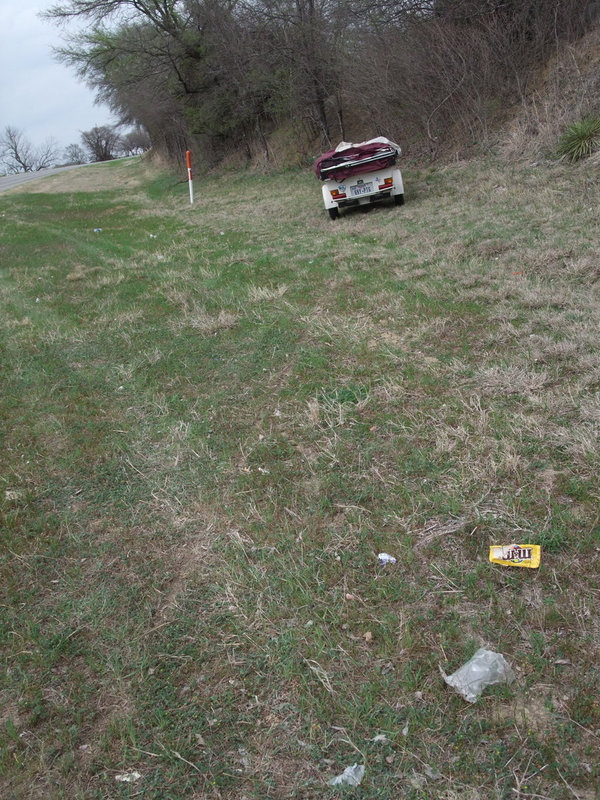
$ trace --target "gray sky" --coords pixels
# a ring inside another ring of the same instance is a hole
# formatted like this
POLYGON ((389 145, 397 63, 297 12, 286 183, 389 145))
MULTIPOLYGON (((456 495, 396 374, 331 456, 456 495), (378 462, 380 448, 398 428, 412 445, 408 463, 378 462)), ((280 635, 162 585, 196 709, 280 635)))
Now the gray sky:
POLYGON ((21 129, 28 140, 36 147, 51 137, 58 142, 61 150, 69 144, 80 143, 80 131, 88 130, 96 125, 110 124, 115 121, 107 107, 94 104, 94 94, 71 70, 55 61, 50 48, 61 45, 60 29, 51 23, 40 19, 38 13, 54 5, 54 0, 0 0, 0 29, 2 36, 0 47, 0 132, 8 125, 21 129))

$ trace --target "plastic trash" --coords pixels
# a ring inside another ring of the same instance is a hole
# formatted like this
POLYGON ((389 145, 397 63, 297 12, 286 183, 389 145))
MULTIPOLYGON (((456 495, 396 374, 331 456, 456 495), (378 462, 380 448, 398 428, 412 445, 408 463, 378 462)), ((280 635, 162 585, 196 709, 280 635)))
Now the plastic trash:
POLYGON ((540 567, 541 553, 541 546, 530 544, 512 544, 501 546, 491 545, 489 552, 489 561, 504 566, 511 566, 531 568, 535 569, 540 567))
POLYGON ((102 232, 103 229, 98 227, 99 228, 94 228, 94 231, 95 233, 102 232))
POLYGON ((140 773, 135 770, 130 770, 124 773, 115 775, 115 779, 117 782, 130 783, 134 783, 142 777, 140 773))
POLYGON ((481 695, 484 689, 489 686, 504 683, 510 683, 514 680, 515 676, 509 664, 501 654, 486 649, 480 648, 473 657, 455 672, 449 676, 445 674, 440 666, 440 671, 446 683, 454 688, 469 702, 474 703, 481 695))
POLYGON ((343 785, 354 786, 359 786, 364 776, 365 769, 364 765, 359 765, 355 763, 354 765, 345 768, 344 772, 328 781, 328 785, 333 786, 343 785))
POLYGON ((378 553, 378 559, 381 564, 394 564, 398 561, 395 557, 387 553, 378 553))

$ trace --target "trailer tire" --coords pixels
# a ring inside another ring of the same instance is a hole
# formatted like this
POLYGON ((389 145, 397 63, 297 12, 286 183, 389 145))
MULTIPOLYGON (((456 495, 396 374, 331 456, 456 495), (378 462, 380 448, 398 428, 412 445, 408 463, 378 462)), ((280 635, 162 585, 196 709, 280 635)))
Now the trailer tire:
POLYGON ((395 205, 400 206, 404 205, 404 194, 398 194, 394 196, 395 205))
POLYGON ((339 211, 338 207, 333 207, 335 208, 329 208, 328 211, 329 217, 333 220, 335 220, 339 218, 339 211))

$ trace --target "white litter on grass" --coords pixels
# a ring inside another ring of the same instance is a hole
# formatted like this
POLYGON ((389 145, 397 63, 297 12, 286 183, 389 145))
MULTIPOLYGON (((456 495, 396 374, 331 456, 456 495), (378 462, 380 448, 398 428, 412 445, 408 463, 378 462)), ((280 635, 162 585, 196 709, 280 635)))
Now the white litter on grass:
POLYGON ((420 790, 424 787, 427 781, 424 775, 418 773, 413 770, 413 776, 409 777, 409 781, 413 788, 420 790))
POLYGON ((354 765, 345 768, 344 772, 328 781, 328 785, 333 786, 342 785, 355 786, 359 786, 364 776, 365 769, 364 765, 359 765, 355 763, 354 765))
POLYGON ((395 557, 387 553, 378 553, 378 560, 383 564, 394 564, 398 561, 395 557))
POLYGON ((379 734, 375 736, 374 736, 371 741, 375 743, 386 743, 389 741, 388 737, 384 734, 379 734))
POLYGON ((140 779, 142 776, 140 773, 134 770, 130 770, 130 771, 116 775, 114 779, 118 782, 129 783, 133 783, 140 779))
POLYGON ((426 775, 430 780, 435 781, 441 780, 444 776, 438 770, 432 767, 428 764, 424 764, 424 771, 426 775))
POLYGON ((471 659, 451 675, 447 676, 440 666, 440 671, 446 683, 454 688, 470 703, 476 702, 485 688, 489 686, 504 683, 509 684, 516 678, 509 664, 501 654, 485 649, 480 647, 471 659))

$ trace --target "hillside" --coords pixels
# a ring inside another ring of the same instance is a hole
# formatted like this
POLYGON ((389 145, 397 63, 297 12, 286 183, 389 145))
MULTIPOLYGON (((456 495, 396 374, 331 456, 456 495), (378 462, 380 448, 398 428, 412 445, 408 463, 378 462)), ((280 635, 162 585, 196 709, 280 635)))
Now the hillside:
POLYGON ((538 73, 529 92, 520 102, 514 104, 508 109, 506 118, 499 127, 498 138, 502 155, 509 158, 530 157, 553 157, 557 142, 567 126, 578 121, 590 113, 600 113, 600 28, 598 26, 582 39, 559 50, 538 73))

